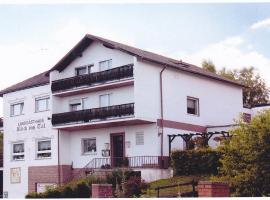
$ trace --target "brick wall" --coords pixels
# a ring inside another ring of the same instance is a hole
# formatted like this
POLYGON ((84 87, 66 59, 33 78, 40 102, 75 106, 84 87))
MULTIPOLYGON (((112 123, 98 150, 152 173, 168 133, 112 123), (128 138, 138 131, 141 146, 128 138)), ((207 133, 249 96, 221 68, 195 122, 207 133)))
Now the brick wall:
POLYGON ((112 188, 112 184, 92 184, 92 198, 112 198, 113 196, 112 188))
MULTIPOLYGON (((58 177, 58 165, 53 165, 55 166, 32 166, 28 168, 28 192, 35 192, 36 190, 36 184, 39 183, 54 183, 58 184, 59 180, 58 177)), ((61 165, 60 168, 60 174, 61 180, 60 178, 61 183, 64 183, 69 180, 70 176, 71 176, 72 170, 70 165, 61 165)))
POLYGON ((229 197, 230 195, 229 189, 229 185, 227 183, 219 182, 218 182, 200 181, 198 184, 198 196, 201 197, 229 197))

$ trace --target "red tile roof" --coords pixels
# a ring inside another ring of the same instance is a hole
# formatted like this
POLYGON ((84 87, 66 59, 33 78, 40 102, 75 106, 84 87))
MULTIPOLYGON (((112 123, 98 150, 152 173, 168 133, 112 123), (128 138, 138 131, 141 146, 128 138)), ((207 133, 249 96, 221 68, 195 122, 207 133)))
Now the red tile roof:
POLYGON ((44 72, 26 80, 11 86, 1 91, 0 92, 0 97, 4 94, 20 90, 39 86, 49 84, 49 72, 55 70, 62 71, 89 46, 93 41, 97 41, 102 43, 106 47, 119 50, 127 53, 137 57, 139 60, 143 60, 158 64, 164 66, 170 67, 186 72, 216 80, 231 84, 242 87, 243 85, 236 81, 231 80, 218 75, 191 64, 170 58, 154 53, 133 47, 123 44, 106 39, 92 35, 88 34, 80 41, 52 68, 48 71, 44 72))

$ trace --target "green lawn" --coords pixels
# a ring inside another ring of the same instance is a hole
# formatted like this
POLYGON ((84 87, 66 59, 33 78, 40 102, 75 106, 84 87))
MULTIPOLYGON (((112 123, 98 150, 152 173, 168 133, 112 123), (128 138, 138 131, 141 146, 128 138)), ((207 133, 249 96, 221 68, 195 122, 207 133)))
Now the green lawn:
MULTIPOLYGON (((174 177, 167 179, 160 179, 160 180, 149 183, 150 185, 150 187, 145 193, 142 197, 156 197, 157 193, 155 190, 156 187, 161 186, 171 185, 181 183, 191 182, 194 178, 195 181, 204 180, 209 180, 210 177, 208 176, 176 176, 178 177, 174 177)), ((179 196, 179 194, 184 192, 188 192, 192 191, 192 187, 191 185, 189 186, 182 186, 164 189, 161 189, 160 192, 160 196, 163 197, 174 197, 179 196)))

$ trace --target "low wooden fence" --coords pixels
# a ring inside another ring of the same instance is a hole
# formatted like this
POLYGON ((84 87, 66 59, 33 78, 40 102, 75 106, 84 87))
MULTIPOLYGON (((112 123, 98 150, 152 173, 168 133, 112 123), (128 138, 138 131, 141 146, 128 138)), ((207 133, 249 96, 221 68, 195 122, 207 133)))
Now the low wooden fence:
POLYGON ((191 197, 196 197, 198 196, 198 192, 196 191, 196 187, 198 184, 198 182, 193 180, 191 182, 181 183, 170 185, 163 186, 157 187, 155 189, 157 192, 157 197, 160 197, 160 190, 170 188, 176 187, 187 186, 191 185, 192 187, 192 191, 190 192, 186 192, 181 195, 191 197))

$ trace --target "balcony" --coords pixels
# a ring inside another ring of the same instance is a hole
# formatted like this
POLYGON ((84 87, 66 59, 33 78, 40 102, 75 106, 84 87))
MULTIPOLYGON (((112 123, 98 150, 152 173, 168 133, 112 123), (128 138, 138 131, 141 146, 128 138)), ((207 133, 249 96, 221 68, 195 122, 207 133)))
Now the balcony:
POLYGON ((129 117, 134 116, 134 103, 130 103, 126 104, 116 105, 113 106, 97 108, 90 109, 77 111, 68 112, 55 114, 52 115, 52 124, 53 126, 73 124, 84 123, 88 123, 94 121, 96 122, 97 120, 101 121, 111 119, 117 119, 125 117, 129 117))
POLYGON ((69 78, 53 81, 51 87, 52 92, 54 93, 66 91, 72 89, 76 89, 84 87, 94 86, 98 84, 103 84, 117 81, 124 80, 128 78, 132 78, 133 76, 133 64, 128 64, 130 65, 126 65, 119 67, 99 72, 97 72, 85 75, 77 76, 69 78))

